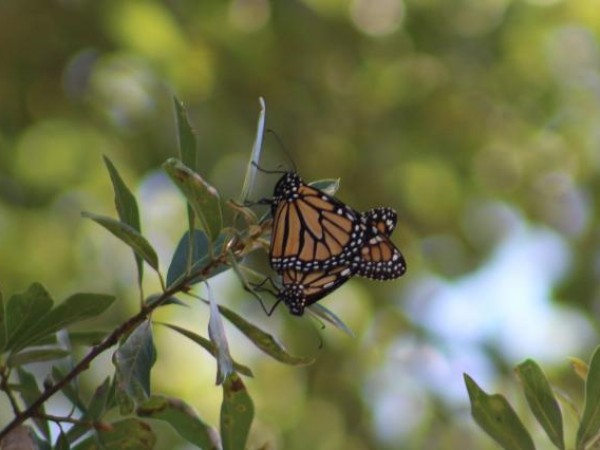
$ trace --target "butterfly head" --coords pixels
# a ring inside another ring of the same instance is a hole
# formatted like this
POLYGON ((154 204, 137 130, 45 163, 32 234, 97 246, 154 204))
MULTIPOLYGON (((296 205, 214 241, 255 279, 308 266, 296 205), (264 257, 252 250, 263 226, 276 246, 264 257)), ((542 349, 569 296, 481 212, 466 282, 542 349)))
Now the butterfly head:
POLYGON ((298 174, 292 171, 284 173, 282 177, 278 181, 274 190, 274 196, 277 198, 286 198, 294 194, 301 185, 302 181, 298 174))

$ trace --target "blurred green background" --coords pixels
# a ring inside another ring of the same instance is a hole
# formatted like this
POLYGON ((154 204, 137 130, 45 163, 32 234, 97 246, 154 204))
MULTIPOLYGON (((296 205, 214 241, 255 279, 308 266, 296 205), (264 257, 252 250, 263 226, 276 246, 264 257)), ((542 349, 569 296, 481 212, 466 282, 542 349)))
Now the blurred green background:
MULTIPOLYGON (((103 230, 79 217, 82 210, 114 215, 111 185, 100 156, 109 155, 140 199, 144 232, 157 248, 165 270, 175 245, 187 225, 184 202, 159 168, 177 149, 172 96, 185 102, 201 151, 200 171, 227 199, 238 195, 255 132, 259 95, 267 102, 267 126, 277 132, 305 180, 341 177, 340 198, 360 210, 387 204, 399 212, 399 224, 393 238, 408 259, 408 274, 393 283, 351 280, 323 302, 352 327, 356 338, 289 316, 283 307, 268 319, 230 273, 211 280, 220 300, 279 337, 293 353, 317 356, 317 363, 305 368, 284 367, 258 351, 235 330, 228 327, 234 358, 253 367, 255 378, 246 380, 257 410, 250 446, 286 449, 416 449, 497 448, 471 421, 461 373, 468 372, 489 391, 502 390, 517 404, 523 403, 511 368, 527 356, 538 360, 554 382, 579 401, 582 387, 567 368, 568 355, 587 359, 597 340, 600 264, 598 199, 600 158, 600 8, 595 0, 315 0, 270 2, 266 0, 202 1, 6 0, 0 3, 0 284, 5 297, 39 280, 59 299, 82 289, 119 294, 120 300, 105 325, 118 324, 136 309, 135 269, 131 252, 103 230)), ((155 391, 183 397, 210 423, 217 425, 221 390, 214 386, 215 363, 195 346, 157 326, 158 363, 152 381, 155 391)), ((207 308, 195 304, 189 309, 169 307, 155 316, 206 334, 207 308)), ((290 166, 276 138, 265 137, 264 167, 290 166)), ((92 389, 111 369, 108 355, 83 379, 92 389)), ((253 196, 268 196, 277 177, 262 174, 253 196)), ((187 448, 171 431, 164 429, 160 448, 187 448)), ((147 294, 159 287, 147 276, 147 294)), ((252 262, 266 271, 263 254, 252 262)))

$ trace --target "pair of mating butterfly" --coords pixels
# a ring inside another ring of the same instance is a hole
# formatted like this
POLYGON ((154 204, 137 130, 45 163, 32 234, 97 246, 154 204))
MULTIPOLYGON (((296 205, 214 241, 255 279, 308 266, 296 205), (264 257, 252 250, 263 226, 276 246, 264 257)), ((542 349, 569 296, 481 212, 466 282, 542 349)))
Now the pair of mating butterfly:
POLYGON ((405 272, 406 266, 403 256, 389 238, 396 225, 397 215, 392 208, 374 208, 364 213, 360 213, 324 192, 303 182, 296 172, 285 172, 275 186, 273 198, 260 201, 271 205, 273 224, 269 255, 272 268, 281 275, 282 286, 275 294, 279 301, 285 303, 293 315, 302 315, 306 307, 320 300, 355 275, 378 280, 388 280, 397 278, 405 272))

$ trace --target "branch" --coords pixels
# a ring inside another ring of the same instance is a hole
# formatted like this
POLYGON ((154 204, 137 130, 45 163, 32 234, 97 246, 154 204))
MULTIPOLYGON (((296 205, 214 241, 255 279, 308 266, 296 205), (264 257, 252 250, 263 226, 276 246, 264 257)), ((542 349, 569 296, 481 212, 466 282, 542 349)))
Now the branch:
POLYGON ((76 377, 88 368, 91 362, 106 350, 117 344, 120 338, 128 333, 144 321, 156 308, 160 306, 170 297, 177 293, 186 291, 188 284, 195 278, 199 276, 207 276, 214 267, 220 264, 226 264, 225 256, 214 259, 201 270, 182 279, 179 283, 167 290, 164 290, 162 294, 154 303, 142 305, 141 311, 119 326, 99 344, 93 347, 90 351, 65 377, 46 389, 27 409, 21 412, 15 411, 16 415, 14 419, 0 432, 0 443, 13 430, 24 422, 24 421, 37 415, 39 416, 38 409, 52 396, 59 391, 76 377))

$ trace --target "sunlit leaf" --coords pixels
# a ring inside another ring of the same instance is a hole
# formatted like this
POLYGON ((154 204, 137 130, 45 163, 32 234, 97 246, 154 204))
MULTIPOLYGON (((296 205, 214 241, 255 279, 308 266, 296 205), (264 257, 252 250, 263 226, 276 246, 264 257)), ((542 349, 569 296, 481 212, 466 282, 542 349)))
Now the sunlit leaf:
POLYGON ((24 294, 13 295, 8 301, 6 307, 6 337, 5 350, 22 348, 31 335, 38 329, 37 325, 42 317, 50 311, 54 303, 46 290, 39 283, 33 283, 24 294))
MULTIPOLYGON (((212 355, 216 357, 217 352, 214 344, 209 340, 201 336, 186 329, 177 326, 172 324, 162 323, 162 325, 166 326, 186 337, 202 347, 212 355)), ((234 359, 233 364, 235 371, 244 375, 252 377, 253 375, 252 371, 247 367, 238 363, 234 359)))
POLYGON ((559 449, 564 450, 565 446, 564 444, 563 423, 561 410, 550 385, 542 370, 535 361, 529 359, 517 366, 516 372, 522 382, 525 395, 530 408, 538 421, 545 431, 552 443, 559 449))
POLYGON ((85 293, 78 293, 71 296, 42 317, 35 325, 24 339, 24 343, 31 345, 35 344, 48 335, 56 332, 63 328, 78 322, 99 316, 109 308, 115 300, 115 297, 103 294, 85 293))
POLYGON ((584 361, 580 359, 572 356, 569 360, 572 368, 579 378, 585 381, 587 378, 589 370, 588 364, 584 361))
POLYGON ((208 284, 206 284, 208 292, 210 310, 210 314, 208 328, 208 333, 211 341, 214 345, 217 362, 217 376, 216 383, 221 384, 233 371, 233 361, 229 351, 229 347, 227 339, 217 303, 208 284))
POLYGON ((222 448, 216 431, 202 420, 190 406, 181 400, 162 396, 152 396, 151 398, 140 405, 136 411, 137 415, 141 417, 146 417, 167 422, 176 430, 178 434, 191 443, 202 449, 215 450, 222 448))
MULTIPOLYGON (((105 154, 103 158, 110 175, 115 195, 115 206, 119 215, 120 221, 127 224, 140 233, 141 233, 141 228, 138 205, 135 197, 126 185, 111 160, 105 154)), ((134 252, 138 273, 138 282, 141 284, 143 277, 143 262, 140 255, 134 252)))
MULTIPOLYGON (((189 274, 199 274, 188 282, 189 286, 207 279, 230 268, 224 264, 211 264, 212 258, 210 255, 209 241, 205 233, 200 230, 194 230, 194 236, 191 259, 188 257, 190 248, 189 233, 185 232, 177 246, 167 273, 167 287, 172 286, 183 277, 189 274), (188 263, 192 264, 188 268, 188 263)), ((226 239, 226 234, 221 234, 213 244, 213 254, 220 254, 226 239)))
POLYGON ((150 265, 157 272, 159 268, 158 257, 151 244, 139 232, 129 225, 123 222, 107 217, 87 212, 83 212, 81 216, 91 219, 102 226, 123 242, 132 248, 134 252, 150 265))
POLYGON ((471 405, 471 409, 472 415, 477 424, 505 450, 536 450, 531 437, 511 406, 503 396, 498 394, 489 395, 479 388, 472 378, 464 374, 465 381, 471 405))
POLYGON ((151 428, 147 423, 135 418, 129 418, 117 422, 111 423, 107 429, 103 429, 74 446, 72 450, 150 450, 154 449, 157 438, 151 428))
MULTIPOLYGON (((41 396, 41 391, 34 376, 21 367, 17 367, 17 371, 21 386, 20 394, 25 404, 29 407, 41 396)), ((50 431, 48 422, 46 420, 34 418, 34 421, 37 427, 46 439, 50 439, 50 431)), ((40 413, 45 413, 45 409, 42 404, 39 409, 40 413)))
POLYGON ((225 381, 223 385, 223 400, 221 408, 221 435, 223 446, 223 450, 233 450, 246 448, 246 443, 254 415, 254 405, 241 378, 233 372, 225 381))
POLYGON ((224 306, 220 305, 219 309, 222 315, 235 326, 260 349, 267 354, 277 360, 283 363, 293 365, 306 365, 314 363, 314 358, 308 357, 299 357, 289 354, 282 344, 281 344, 270 334, 262 330, 244 319, 240 316, 224 306))
POLYGON ((62 349, 51 348, 49 349, 38 349, 24 350, 18 353, 9 356, 6 362, 8 366, 15 367, 34 362, 39 362, 53 360, 63 358, 71 354, 69 351, 62 349))
POLYGON ((153 342, 151 325, 150 321, 146 320, 135 329, 113 355, 113 361, 116 367, 117 383, 118 390, 125 393, 135 401, 138 402, 146 400, 150 394, 150 376, 152 367, 156 360, 156 352, 153 342))
POLYGON ((584 449, 590 440, 595 438, 600 431, 600 347, 597 347, 592 356, 589 366, 589 370, 585 386, 585 400, 583 413, 577 434, 576 445, 576 450, 584 449))
POLYGON ((163 164, 163 167, 172 180, 185 196, 188 202, 194 211, 203 229, 209 237, 210 242, 214 241, 221 231, 223 224, 221 205, 218 191, 210 185, 198 174, 175 158, 171 158, 163 164))
POLYGON ((240 197, 240 203, 243 204, 248 200, 251 190, 255 184, 255 180, 257 169, 259 165, 263 139, 266 110, 264 99, 260 96, 259 101, 261 109, 259 115, 255 139, 250 159, 248 163, 240 197))

